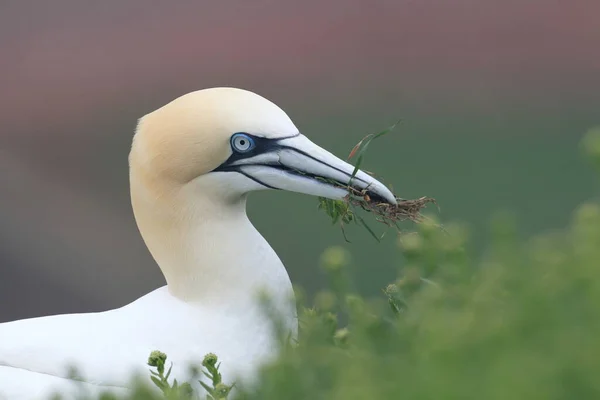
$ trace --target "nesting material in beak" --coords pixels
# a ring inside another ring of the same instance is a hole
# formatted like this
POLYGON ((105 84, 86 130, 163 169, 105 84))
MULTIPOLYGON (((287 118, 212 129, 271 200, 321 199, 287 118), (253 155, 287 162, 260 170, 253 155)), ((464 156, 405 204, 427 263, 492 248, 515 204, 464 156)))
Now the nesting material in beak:
MULTIPOLYGON (((360 190, 349 186, 347 189, 349 193, 343 200, 333 200, 321 197, 319 201, 319 208, 324 210, 332 219, 334 223, 339 221, 342 225, 353 221, 362 224, 378 241, 380 239, 363 219, 352 210, 359 208, 373 215, 376 221, 399 230, 398 223, 407 220, 417 223, 423 222, 424 217, 421 211, 430 203, 437 205, 436 199, 426 196, 409 200, 400 198, 394 194, 396 205, 378 198, 372 198, 366 189, 360 190)), ((367 135, 351 150, 348 160, 356 156, 355 173, 359 169, 366 151, 370 142, 392 131, 400 121, 380 133, 367 135)))

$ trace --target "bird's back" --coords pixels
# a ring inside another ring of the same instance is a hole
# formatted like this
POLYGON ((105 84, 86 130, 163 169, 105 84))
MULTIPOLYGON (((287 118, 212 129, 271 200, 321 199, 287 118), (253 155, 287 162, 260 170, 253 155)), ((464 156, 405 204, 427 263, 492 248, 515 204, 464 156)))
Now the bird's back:
POLYGON ((30 399, 45 398, 57 391, 67 394, 78 388, 70 378, 74 375, 82 377, 89 384, 83 384, 91 390, 125 387, 128 382, 124 373, 130 369, 138 357, 142 366, 146 352, 136 346, 132 340, 131 334, 124 329, 120 331, 114 329, 128 315, 125 309, 119 309, 101 313, 77 314, 61 315, 28 319, 0 324, 0 399, 30 399), (128 349, 121 348, 126 342, 128 349))
POLYGON ((40 393, 47 397, 57 390, 70 392, 76 387, 69 378, 69 367, 73 367, 91 389, 113 389, 126 388, 130 383, 134 373, 140 375, 149 382, 146 361, 151 351, 158 350, 165 352, 174 366, 172 375, 180 381, 189 379, 189 363, 199 364, 206 353, 215 352, 222 362, 223 376, 230 379, 247 376, 261 362, 273 354, 275 349, 269 325, 255 313, 249 312, 242 315, 212 307, 203 308, 191 305, 172 297, 167 289, 163 287, 122 308, 100 313, 74 314, 35 318, 0 324, 0 399, 7 398, 11 400, 38 399, 40 393))

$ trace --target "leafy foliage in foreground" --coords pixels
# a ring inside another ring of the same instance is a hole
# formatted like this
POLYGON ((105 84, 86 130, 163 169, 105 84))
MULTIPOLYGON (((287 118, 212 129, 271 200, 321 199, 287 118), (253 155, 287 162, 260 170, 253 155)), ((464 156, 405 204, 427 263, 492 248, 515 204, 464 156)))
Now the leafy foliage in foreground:
MULTIPOLYGON (((230 393, 229 399, 492 399, 600 399, 600 205, 590 201, 574 211, 570 225, 562 230, 520 241, 517 235, 517 226, 509 214, 498 215, 494 221, 487 253, 480 260, 469 256, 467 230, 459 224, 448 224, 444 233, 431 221, 420 224, 418 233, 400 236, 399 244, 404 260, 396 278, 377 299, 365 299, 355 293, 345 270, 351 259, 343 248, 328 249, 321 261, 330 278, 330 289, 317 294, 309 308, 300 295, 300 340, 296 347, 282 349, 280 358, 260 371, 259 385, 251 390, 238 386, 230 393)), ((588 152, 600 161, 600 152, 592 148, 588 152)))

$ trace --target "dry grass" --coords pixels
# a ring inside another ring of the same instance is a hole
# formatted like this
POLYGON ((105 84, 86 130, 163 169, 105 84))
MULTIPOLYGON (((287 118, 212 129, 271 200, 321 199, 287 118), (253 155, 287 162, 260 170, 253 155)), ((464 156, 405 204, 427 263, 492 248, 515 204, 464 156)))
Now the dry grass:
POLYGON ((430 203, 437 205, 437 201, 433 198, 424 196, 417 199, 404 199, 396 197, 397 203, 396 205, 380 202, 376 202, 371 199, 368 194, 359 192, 360 196, 347 196, 346 201, 355 207, 359 207, 364 211, 372 213, 377 221, 385 224, 388 226, 395 226, 399 222, 409 220, 417 223, 422 221, 424 217, 421 211, 430 203))

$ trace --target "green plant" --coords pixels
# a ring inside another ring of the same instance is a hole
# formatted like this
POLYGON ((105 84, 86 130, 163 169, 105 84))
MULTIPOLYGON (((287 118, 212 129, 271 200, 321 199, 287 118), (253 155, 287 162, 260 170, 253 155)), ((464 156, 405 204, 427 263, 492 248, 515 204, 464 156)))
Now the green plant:
MULTIPOLYGON (((165 367, 167 358, 166 354, 160 351, 153 351, 150 355, 148 361, 149 366, 156 368, 156 371, 150 370, 151 375, 150 378, 154 385, 160 389, 167 400, 186 400, 199 398, 194 391, 191 384, 187 382, 179 383, 176 378, 171 385, 169 379, 172 369, 172 364, 165 374, 165 367)), ((211 384, 209 385, 204 382, 200 381, 199 382, 206 392, 206 400, 226 400, 235 385, 227 385, 222 381, 222 377, 219 371, 220 364, 216 355, 211 352, 203 357, 202 366, 205 370, 201 371, 203 375, 209 379, 211 384)))
POLYGON ((227 385, 222 382, 222 377, 219 371, 220 364, 216 355, 212 353, 208 353, 205 357, 201 365, 208 371, 203 373, 206 377, 210 379, 212 386, 210 386, 200 380, 200 383, 207 392, 207 400, 223 400, 227 399, 229 394, 235 385, 227 385))
POLYGON ((166 399, 191 399, 193 394, 192 386, 188 383, 179 384, 176 378, 173 380, 173 384, 170 384, 168 380, 171 374, 172 368, 171 364, 165 375, 165 368, 167 357, 165 353, 158 351, 153 351, 148 358, 148 365, 157 369, 155 370, 150 370, 151 375, 150 378, 153 383, 162 391, 166 399))

